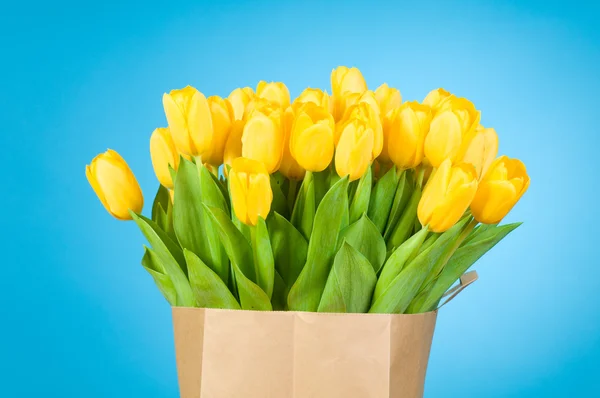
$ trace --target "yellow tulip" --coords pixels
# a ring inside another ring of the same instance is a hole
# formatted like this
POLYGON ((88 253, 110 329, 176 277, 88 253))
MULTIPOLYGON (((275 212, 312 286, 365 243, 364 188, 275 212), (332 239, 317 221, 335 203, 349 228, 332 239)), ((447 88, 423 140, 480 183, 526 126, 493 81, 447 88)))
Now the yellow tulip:
POLYGON ((476 169, 479 180, 484 176, 497 155, 498 149, 498 136, 493 128, 485 128, 481 125, 477 127, 474 135, 469 140, 463 144, 463 148, 458 156, 458 161, 473 164, 476 169))
POLYGON ((452 95, 441 103, 439 109, 439 113, 448 110, 455 114, 459 121, 461 128, 462 136, 468 139, 475 131, 480 121, 480 112, 475 107, 473 103, 466 98, 458 97, 452 95))
POLYGON ((499 223, 503 219, 519 200, 528 188, 530 183, 530 179, 527 173, 525 165, 519 159, 512 159, 505 156, 501 156, 494 161, 485 175, 479 184, 479 188, 471 205, 471 211, 476 220, 482 223, 489 224, 499 223))
POLYGON ((313 103, 307 103, 299 109, 295 116, 291 134, 290 149, 293 156, 304 169, 314 172, 318 172, 324 170, 331 162, 334 152, 334 139, 335 123, 332 115, 325 109, 313 103))
POLYGON ((280 82, 272 82, 268 83, 264 81, 260 81, 257 86, 256 92, 256 96, 263 99, 276 104, 283 109, 286 109, 290 104, 290 96, 289 91, 285 84, 280 82))
POLYGON ((240 221, 247 225, 256 225, 259 217, 266 218, 269 213, 273 196, 270 184, 270 178, 266 168, 262 163, 257 161, 240 157, 234 160, 229 174, 230 190, 234 212, 240 221))
POLYGON ((336 146, 341 136, 341 133, 344 129, 346 125, 354 120, 359 119, 368 124, 373 132, 372 160, 376 158, 382 153, 384 137, 383 134, 383 128, 378 110, 378 105, 376 109, 369 101, 358 101, 360 102, 348 108, 342 121, 336 125, 335 138, 336 146))
POLYGON ((450 159, 446 159, 430 178, 424 190, 418 206, 418 218, 423 226, 429 225, 430 230, 437 233, 446 231, 459 221, 473 200, 477 190, 477 178, 475 169, 472 165, 463 163, 453 166, 450 159))
POLYGON ((259 108, 255 108, 249 116, 244 128, 242 136, 242 156, 251 159, 261 162, 265 165, 269 173, 273 173, 278 170, 282 157, 284 140, 285 140, 282 123, 282 111, 274 104, 269 105, 264 105, 259 108))
POLYGON ((314 88, 306 88, 294 101, 292 106, 295 111, 305 104, 311 102, 324 108, 328 110, 330 113, 333 112, 333 101, 330 101, 330 97, 327 93, 320 89, 314 88))
POLYGON ((236 88, 229 94, 228 99, 233 109, 234 116, 235 120, 239 120, 243 119, 245 112, 247 106, 253 99, 255 95, 254 90, 250 87, 245 87, 243 88, 236 88))
POLYGON ((434 113, 447 101, 452 94, 442 88, 440 88, 430 91, 423 101, 423 104, 431 107, 434 113))
POLYGON ((133 173, 123 158, 116 152, 109 149, 108 151, 95 157, 92 161, 90 165, 86 166, 86 176, 90 184, 98 197, 106 209, 111 215, 120 220, 132 220, 129 209, 136 213, 141 213, 143 206, 143 196, 139 185, 133 173))
POLYGON ((292 107, 288 107, 284 113, 283 119, 284 141, 282 158, 279 170, 285 177, 295 180, 299 180, 304 177, 306 170, 301 166, 299 164, 293 156, 291 151, 290 144, 293 123, 295 117, 295 113, 292 107))
POLYGON ((213 136, 210 149, 203 157, 202 161, 213 165, 218 166, 223 163, 224 148, 228 137, 230 133, 232 124, 234 119, 234 111, 228 100, 217 96, 212 96, 207 99, 210 107, 213 130, 213 136))
MULTIPOLYGON (((233 122, 231 130, 225 146, 224 155, 224 164, 231 166, 233 161, 237 158, 242 156, 242 137, 243 131, 245 124, 245 120, 237 120, 233 122)), ((227 173, 227 168, 224 168, 225 173, 227 173)))
POLYGON ((213 128, 210 107, 205 96, 193 87, 188 86, 182 89, 173 90, 168 94, 163 94, 163 104, 170 131, 175 145, 179 152, 195 157, 203 155, 210 150, 213 134, 213 128))
POLYGON ((413 100, 413 102, 405 102, 394 115, 391 125, 383 138, 387 141, 384 145, 391 161, 400 169, 406 169, 413 168, 419 165, 423 161, 424 144, 429 128, 431 120, 431 110, 429 106, 423 105, 413 100))
POLYGON ((331 82, 333 99, 334 105, 333 114, 336 121, 341 119, 344 114, 344 110, 346 106, 345 101, 346 94, 352 94, 356 93, 361 94, 367 90, 367 86, 364 78, 359 70, 354 67, 350 68, 343 66, 341 66, 331 72, 331 82))
POLYGON ((336 147, 335 158, 335 165, 337 173, 341 177, 349 176, 350 182, 359 179, 366 171, 373 159, 374 133, 373 128, 367 120, 357 117, 347 121, 340 132, 340 136, 339 141, 336 147))
POLYGON ((170 132, 168 128, 156 128, 152 134, 150 140, 150 151, 152 164, 157 178, 164 187, 171 189, 173 188, 173 183, 170 171, 169 166, 175 170, 177 170, 179 163, 179 155, 173 142, 170 132))
POLYGON ((379 105, 382 117, 386 115, 391 111, 397 108, 401 105, 402 99, 399 89, 389 87, 386 82, 375 90, 375 97, 379 105))

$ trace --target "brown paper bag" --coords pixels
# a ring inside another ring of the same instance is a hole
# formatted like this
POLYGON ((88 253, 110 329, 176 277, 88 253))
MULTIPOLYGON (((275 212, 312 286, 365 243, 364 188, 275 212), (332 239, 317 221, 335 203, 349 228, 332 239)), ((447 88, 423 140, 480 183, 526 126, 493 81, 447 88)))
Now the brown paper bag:
MULTIPOLYGON (((173 307, 176 356, 181 398, 419 398, 423 396, 424 381, 436 319, 437 311, 412 315, 368 314, 341 314, 294 312, 265 312, 173 307)), ((449 292, 450 300, 477 278, 474 272, 471 278, 449 292)))

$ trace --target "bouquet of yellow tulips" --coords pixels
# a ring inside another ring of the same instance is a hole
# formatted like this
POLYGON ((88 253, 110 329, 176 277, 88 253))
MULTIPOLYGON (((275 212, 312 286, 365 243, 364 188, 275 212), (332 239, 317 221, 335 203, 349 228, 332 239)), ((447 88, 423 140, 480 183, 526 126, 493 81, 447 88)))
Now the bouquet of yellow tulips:
POLYGON ((529 178, 522 161, 498 155, 498 137, 494 129, 481 126, 480 113, 470 101, 441 89, 431 91, 422 102, 403 102, 399 90, 384 84, 371 92, 358 68, 337 67, 331 74, 331 93, 309 87, 292 101, 286 85, 261 81, 256 88, 237 88, 226 98, 205 95, 190 86, 164 94, 163 101, 168 127, 155 129, 149 140, 153 167, 160 184, 149 219, 142 215, 143 197, 138 182, 124 160, 112 150, 97 156, 85 170, 88 180, 106 209, 117 219, 135 221, 152 247, 146 247, 142 262, 171 306, 256 310, 275 310, 404 314, 428 312, 438 308, 444 295, 472 264, 520 224, 498 225, 529 187, 529 178))

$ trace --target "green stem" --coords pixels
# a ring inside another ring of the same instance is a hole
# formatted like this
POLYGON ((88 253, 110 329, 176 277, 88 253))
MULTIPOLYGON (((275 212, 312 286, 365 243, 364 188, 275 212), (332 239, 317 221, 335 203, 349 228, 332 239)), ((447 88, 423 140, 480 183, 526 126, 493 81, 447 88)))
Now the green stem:
POLYGON ((420 167, 420 168, 417 175, 417 180, 416 182, 418 187, 421 188, 422 188, 424 177, 425 172, 425 168, 424 167, 420 167))
POLYGON ((294 206, 296 198, 296 194, 298 181, 294 179, 290 179, 289 182, 287 199, 287 203, 290 213, 290 215, 293 211, 294 206))

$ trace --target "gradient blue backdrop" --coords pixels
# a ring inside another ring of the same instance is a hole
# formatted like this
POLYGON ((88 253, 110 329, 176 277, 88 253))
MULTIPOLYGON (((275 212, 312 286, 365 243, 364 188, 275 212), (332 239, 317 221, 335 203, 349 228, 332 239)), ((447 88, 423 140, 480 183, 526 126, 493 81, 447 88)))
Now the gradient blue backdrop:
POLYGON ((109 217, 85 180, 84 165, 108 146, 119 151, 133 168, 150 202, 157 185, 148 154, 149 133, 165 123, 161 103, 162 92, 192 84, 208 95, 227 95, 235 86, 254 85, 261 79, 284 81, 295 96, 307 85, 328 88, 330 70, 339 64, 360 66, 371 88, 385 82, 400 88, 404 98, 421 100, 429 90, 440 86, 473 100, 483 115, 483 123, 499 132, 501 153, 524 159, 532 178, 531 189, 506 220, 526 222, 476 265, 481 280, 440 312, 426 384, 426 397, 600 397, 600 316, 597 293, 600 287, 600 265, 596 256, 598 213, 597 191, 599 62, 600 58, 599 7, 583 1, 444 2, 440 1, 372 3, 347 1, 301 3, 232 1, 121 4, 69 2, 4 3, 0 12, 0 160, 3 188, 0 196, 2 257, 0 284, 0 381, 2 397, 177 397, 170 309, 139 263, 144 240, 134 224, 119 222, 109 217))

